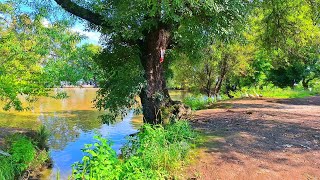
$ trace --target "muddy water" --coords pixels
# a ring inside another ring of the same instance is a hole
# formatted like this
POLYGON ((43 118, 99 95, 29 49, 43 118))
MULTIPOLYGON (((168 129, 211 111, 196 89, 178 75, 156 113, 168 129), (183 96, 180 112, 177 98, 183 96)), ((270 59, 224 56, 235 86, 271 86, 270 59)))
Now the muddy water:
MULTIPOLYGON (((94 99, 97 89, 89 88, 74 88, 70 89, 64 89, 70 97, 66 99, 60 100, 49 98, 41 98, 33 105, 34 109, 30 111, 20 112, 13 111, 9 112, 0 111, 0 127, 15 127, 31 129, 37 129, 40 124, 44 124, 51 133, 49 141, 50 155, 53 161, 53 169, 44 171, 41 179, 56 179, 56 174, 59 172, 61 179, 66 179, 72 172, 71 166, 75 161, 80 161, 83 154, 81 151, 85 144, 92 143, 94 142, 93 136, 97 133, 99 133, 113 142, 113 148, 118 152, 123 144, 126 142, 126 136, 136 132, 142 123, 142 116, 136 116, 131 112, 123 120, 109 126, 105 125, 102 125, 98 117, 102 113, 93 108, 92 100, 94 99)), ((170 94, 175 101, 181 99, 187 94, 182 91, 171 91, 170 94)))

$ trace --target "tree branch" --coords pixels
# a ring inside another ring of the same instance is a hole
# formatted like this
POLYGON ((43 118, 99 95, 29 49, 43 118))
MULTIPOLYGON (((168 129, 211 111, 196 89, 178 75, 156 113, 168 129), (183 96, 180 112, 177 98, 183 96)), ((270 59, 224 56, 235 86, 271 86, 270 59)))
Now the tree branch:
MULTIPOLYGON (((107 27, 109 26, 105 24, 104 17, 99 14, 93 12, 83 7, 82 7, 75 3, 70 0, 55 0, 55 2, 59 5, 65 10, 70 13, 76 16, 86 20, 89 21, 89 22, 99 26, 104 25, 102 26, 107 27)), ((110 26, 108 27, 110 28, 112 27, 110 26)))

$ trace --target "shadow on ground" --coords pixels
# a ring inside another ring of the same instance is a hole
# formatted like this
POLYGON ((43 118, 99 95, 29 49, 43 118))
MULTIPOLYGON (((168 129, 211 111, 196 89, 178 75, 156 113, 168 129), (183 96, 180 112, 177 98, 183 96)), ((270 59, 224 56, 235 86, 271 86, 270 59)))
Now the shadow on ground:
POLYGON ((270 101, 270 102, 282 104, 289 105, 299 105, 316 106, 320 106, 320 96, 312 96, 314 97, 303 98, 287 99, 276 100, 270 101))
POLYGON ((285 100, 248 100, 232 101, 229 103, 225 103, 220 107, 230 107, 232 104, 232 108, 199 111, 193 120, 192 123, 195 128, 205 133, 209 140, 201 145, 209 156, 205 157, 218 156, 219 162, 214 162, 218 159, 214 159, 212 163, 217 163, 214 168, 222 168, 219 166, 228 163, 242 166, 247 165, 252 162, 257 163, 253 166, 258 166, 263 169, 269 168, 276 172, 280 171, 287 172, 294 171, 294 168, 302 168, 311 170, 307 172, 316 172, 309 169, 320 169, 320 106, 320 96, 310 98, 285 100), (252 160, 247 161, 248 157, 252 160))

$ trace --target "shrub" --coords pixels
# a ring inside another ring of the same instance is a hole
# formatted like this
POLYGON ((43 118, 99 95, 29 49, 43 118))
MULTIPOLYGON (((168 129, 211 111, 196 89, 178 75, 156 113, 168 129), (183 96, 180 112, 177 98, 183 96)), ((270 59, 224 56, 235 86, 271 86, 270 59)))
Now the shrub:
POLYGON ((38 142, 34 142, 29 138, 24 135, 20 134, 14 134, 6 138, 7 150, 11 156, 0 156, 0 179, 14 179, 20 176, 24 171, 29 170, 34 170, 42 166, 43 163, 46 162, 49 158, 48 152, 46 150, 42 150, 37 152, 35 144, 38 142))
POLYGON ((119 161, 117 157, 116 152, 111 148, 111 144, 108 140, 103 138, 100 136, 94 136, 98 141, 97 143, 85 145, 85 149, 83 151, 86 155, 82 158, 82 162, 76 162, 73 166, 73 178, 78 179, 103 179, 107 178, 111 179, 115 179, 118 177, 119 169, 119 161))
POLYGON ((25 170, 29 167, 31 162, 32 162, 36 155, 36 151, 33 144, 32 144, 31 140, 24 136, 20 135, 21 136, 15 136, 11 145, 10 144, 10 148, 9 153, 11 154, 11 158, 13 163, 16 167, 16 168, 19 172, 19 173, 25 170))
POLYGON ((174 178, 174 174, 182 167, 192 146, 196 138, 196 134, 192 130, 187 121, 178 121, 177 123, 166 125, 168 126, 152 126, 147 124, 143 126, 137 136, 129 138, 129 140, 122 150, 122 159, 117 158, 116 151, 112 150, 110 142, 100 136, 96 136, 98 142, 92 145, 86 145, 83 151, 85 154, 81 162, 76 162, 73 166, 73 178, 76 179, 169 179, 174 178))

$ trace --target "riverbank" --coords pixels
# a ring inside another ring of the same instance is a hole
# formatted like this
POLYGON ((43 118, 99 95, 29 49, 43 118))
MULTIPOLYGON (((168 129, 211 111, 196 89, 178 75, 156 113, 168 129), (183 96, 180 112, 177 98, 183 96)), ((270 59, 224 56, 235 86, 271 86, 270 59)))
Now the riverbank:
POLYGON ((319 114, 320 110, 320 96, 314 96, 300 99, 274 99, 270 98, 260 99, 246 99, 218 102, 214 109, 201 110, 196 112, 192 121, 192 126, 204 134, 206 141, 200 145, 200 154, 196 163, 185 170, 186 178, 197 179, 247 179, 320 179, 320 118, 319 114))
POLYGON ((14 128, 0 128, 0 167, 0 179, 39 179, 40 175, 40 171, 51 166, 52 164, 50 161, 49 155, 46 144, 48 136, 48 134, 43 126, 38 131, 34 131, 30 130, 14 128))
MULTIPOLYGON (((261 89, 255 88, 244 89, 233 92, 230 93, 229 97, 228 96, 224 94, 216 96, 212 96, 210 97, 199 94, 197 95, 187 96, 187 97, 183 99, 183 102, 194 110, 211 109, 218 105, 215 103, 217 102, 226 101, 235 101, 240 100, 244 98, 257 99, 265 98, 284 99, 288 99, 303 98, 315 96, 319 94, 320 90, 318 89, 313 89, 312 91, 308 90, 300 89, 294 89, 286 88, 284 89, 276 87, 270 87, 266 86, 261 89), (230 97, 231 97, 233 98, 231 100, 230 97)), ((219 107, 219 103, 218 104, 219 107)))
POLYGON ((115 151, 111 148, 111 144, 107 139, 100 136, 95 137, 98 141, 94 144, 87 144, 83 150, 84 156, 81 162, 76 162, 73 166, 73 174, 72 179, 154 179, 178 179, 180 171, 189 159, 190 154, 197 140, 197 135, 192 129, 188 121, 178 121, 175 123, 162 126, 160 125, 154 126, 147 124, 143 125, 140 130, 135 136, 128 138, 128 142, 123 147, 121 151, 121 157, 118 157, 115 151))

